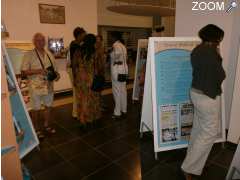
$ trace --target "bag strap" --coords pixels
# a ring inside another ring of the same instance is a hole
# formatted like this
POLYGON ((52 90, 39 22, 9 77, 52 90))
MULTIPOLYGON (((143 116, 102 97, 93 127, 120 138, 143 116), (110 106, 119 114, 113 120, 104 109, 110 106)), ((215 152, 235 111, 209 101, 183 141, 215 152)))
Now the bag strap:
POLYGON ((34 49, 40 62, 42 69, 45 70, 45 68, 39 54, 38 53, 36 49, 34 49))
MULTIPOLYGON (((42 67, 42 69, 46 70, 45 69, 45 68, 41 58, 40 57, 40 56, 36 49, 34 49, 36 53, 42 67)), ((45 52, 52 67, 54 67, 50 57, 47 52, 45 52)))
POLYGON ((53 64, 50 57, 48 53, 46 51, 46 54, 52 67, 54 68, 53 64))

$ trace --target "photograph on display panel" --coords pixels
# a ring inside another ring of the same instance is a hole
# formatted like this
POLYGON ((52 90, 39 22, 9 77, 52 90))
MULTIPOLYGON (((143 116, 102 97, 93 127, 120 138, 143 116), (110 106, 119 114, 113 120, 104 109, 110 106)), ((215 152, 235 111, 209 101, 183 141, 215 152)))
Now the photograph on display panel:
POLYGON ((159 121, 161 121, 161 131, 160 129, 161 135, 161 143, 166 143, 180 140, 180 129, 178 115, 179 108, 178 110, 178 105, 162 105, 164 106, 160 106, 160 117, 159 121))
POLYGON ((190 136, 193 123, 194 109, 192 108, 194 108, 192 103, 190 102, 186 103, 184 103, 180 104, 180 115, 181 131, 181 138, 187 140, 189 140, 190 136))

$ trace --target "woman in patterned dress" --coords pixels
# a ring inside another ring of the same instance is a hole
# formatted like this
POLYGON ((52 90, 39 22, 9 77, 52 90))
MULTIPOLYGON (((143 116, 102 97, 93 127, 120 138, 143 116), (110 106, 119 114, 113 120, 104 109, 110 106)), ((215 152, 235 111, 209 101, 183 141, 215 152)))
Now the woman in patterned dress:
POLYGON ((94 74, 94 62, 96 54, 95 46, 96 40, 95 36, 92 34, 88 34, 85 38, 81 47, 75 52, 74 56, 75 60, 73 62, 77 63, 72 67, 76 67, 73 69, 74 81, 74 86, 76 87, 77 101, 77 111, 78 117, 77 117, 81 124, 85 126, 86 125, 100 118, 101 116, 100 101, 98 93, 91 90, 94 74))

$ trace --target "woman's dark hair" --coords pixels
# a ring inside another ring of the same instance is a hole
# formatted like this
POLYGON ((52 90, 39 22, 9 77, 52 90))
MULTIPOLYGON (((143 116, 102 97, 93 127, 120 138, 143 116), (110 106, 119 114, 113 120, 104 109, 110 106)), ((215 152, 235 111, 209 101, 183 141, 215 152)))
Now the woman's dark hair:
POLYGON ((77 37, 83 33, 85 33, 87 32, 83 29, 85 28, 77 27, 76 27, 73 32, 73 35, 76 40, 77 38, 77 37))
POLYGON ((81 50, 81 53, 82 59, 89 60, 91 59, 95 52, 95 50, 96 36, 93 34, 87 34, 84 39, 83 42, 83 43, 80 50, 81 50))
POLYGON ((199 36, 202 40, 204 42, 213 42, 217 43, 221 42, 224 36, 224 31, 220 28, 217 26, 212 24, 208 24, 199 31, 199 36))
POLYGON ((163 26, 159 27, 158 27, 154 30, 157 32, 163 32, 165 29, 165 27, 163 26))
POLYGON ((111 34, 112 38, 116 41, 119 41, 124 44, 124 41, 122 37, 122 32, 118 31, 112 31, 111 34))

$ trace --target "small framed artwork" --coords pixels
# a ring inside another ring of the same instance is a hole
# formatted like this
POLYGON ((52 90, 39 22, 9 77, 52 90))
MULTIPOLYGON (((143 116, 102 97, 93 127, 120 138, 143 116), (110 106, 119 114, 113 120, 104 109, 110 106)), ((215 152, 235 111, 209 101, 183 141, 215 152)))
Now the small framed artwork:
POLYGON ((57 5, 43 4, 39 4, 39 11, 40 19, 40 23, 53 24, 65 24, 65 8, 66 7, 57 5))

